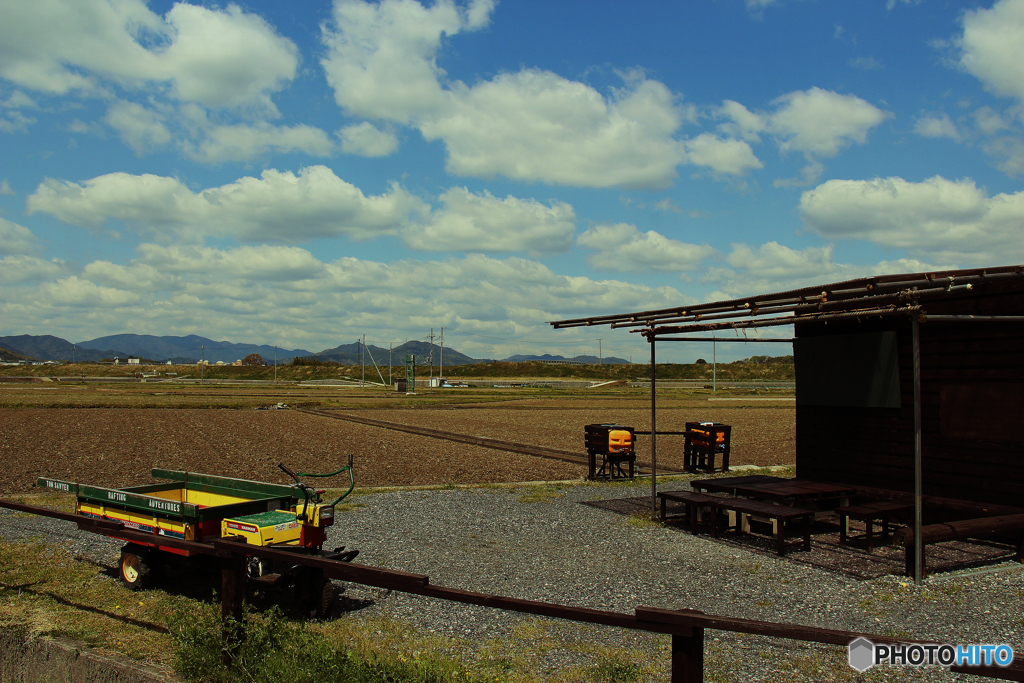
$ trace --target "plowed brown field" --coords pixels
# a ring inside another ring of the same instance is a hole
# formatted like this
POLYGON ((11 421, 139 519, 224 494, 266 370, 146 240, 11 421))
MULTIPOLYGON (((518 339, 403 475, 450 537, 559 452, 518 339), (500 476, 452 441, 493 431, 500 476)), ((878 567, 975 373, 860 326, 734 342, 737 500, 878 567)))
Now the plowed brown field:
MULTIPOLYGON (((358 486, 462 484, 575 479, 587 474, 583 465, 489 449, 288 410, 10 408, 0 411, 0 495, 32 491, 38 475, 108 487, 149 483, 153 466, 268 481, 289 481, 276 465, 282 461, 301 473, 336 470, 353 453, 358 486)), ((577 452, 583 457, 583 426, 589 423, 614 421, 641 430, 650 429, 650 411, 638 401, 622 406, 574 408, 555 399, 510 404, 416 409, 342 411, 376 419, 577 452)), ((792 404, 769 407, 722 407, 704 402, 702 407, 668 406, 658 411, 659 430, 682 430, 685 420, 710 419, 733 425, 733 464, 791 464, 794 460, 794 412, 792 404)), ((681 468, 682 437, 659 437, 659 466, 681 468)), ((649 437, 638 438, 638 455, 641 461, 649 460, 649 437)), ((338 487, 348 482, 338 480, 324 483, 338 487)))

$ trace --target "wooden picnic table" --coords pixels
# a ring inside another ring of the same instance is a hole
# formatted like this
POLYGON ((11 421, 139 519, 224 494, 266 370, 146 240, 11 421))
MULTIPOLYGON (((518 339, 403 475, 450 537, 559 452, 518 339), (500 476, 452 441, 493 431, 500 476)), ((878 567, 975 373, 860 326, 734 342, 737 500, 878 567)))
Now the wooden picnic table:
POLYGON ((801 479, 790 479, 760 475, 751 475, 743 477, 734 477, 694 481, 690 484, 694 490, 708 492, 722 492, 739 497, 790 504, 797 502, 815 501, 829 499, 839 499, 844 502, 857 493, 856 488, 848 485, 820 482, 801 479))

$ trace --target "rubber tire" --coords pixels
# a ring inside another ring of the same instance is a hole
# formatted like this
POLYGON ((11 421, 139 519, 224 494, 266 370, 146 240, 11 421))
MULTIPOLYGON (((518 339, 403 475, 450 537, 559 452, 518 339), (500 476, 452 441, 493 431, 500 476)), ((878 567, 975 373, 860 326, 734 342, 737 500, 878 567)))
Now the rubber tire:
POLYGON ((335 602, 337 591, 334 585, 330 580, 326 580, 321 590, 319 609, 316 618, 321 619, 328 619, 335 602))
POLYGON ((136 546, 129 545, 122 548, 119 566, 119 573, 122 583, 132 591, 142 590, 150 586, 152 582, 152 574, 150 565, 148 561, 148 553, 136 546))

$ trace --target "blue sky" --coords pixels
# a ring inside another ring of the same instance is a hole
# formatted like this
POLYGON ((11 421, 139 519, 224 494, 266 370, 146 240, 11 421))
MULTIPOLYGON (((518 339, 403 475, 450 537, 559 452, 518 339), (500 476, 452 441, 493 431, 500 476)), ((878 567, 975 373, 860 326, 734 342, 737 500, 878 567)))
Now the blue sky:
MULTIPOLYGON (((445 330, 445 344, 479 358, 520 353, 598 353, 646 359, 646 343, 623 330, 550 330, 549 320, 675 306, 885 273, 1024 263, 1024 0, 970 3, 929 0, 699 0, 692 2, 359 2, 144 3, 138 0, 0 0, 0 335, 53 334, 75 342, 117 333, 202 336, 317 351, 361 338, 385 346, 445 330)), ((774 345, 720 347, 720 359, 783 351, 774 345)), ((659 358, 689 362, 711 349, 672 344, 659 358)))

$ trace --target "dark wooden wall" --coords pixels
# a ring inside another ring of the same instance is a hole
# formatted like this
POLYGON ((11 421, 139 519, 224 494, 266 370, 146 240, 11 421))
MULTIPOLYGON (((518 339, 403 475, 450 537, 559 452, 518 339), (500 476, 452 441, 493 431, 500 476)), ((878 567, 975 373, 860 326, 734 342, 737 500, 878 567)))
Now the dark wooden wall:
MULTIPOLYGON (((1024 508, 1024 322, 926 322, 920 324, 923 473, 923 494, 1024 508)), ((898 335, 901 408, 868 408, 801 405, 799 382, 796 421, 797 476, 806 478, 913 492, 914 435, 911 324, 905 317, 859 322, 805 323, 797 326, 796 337, 873 332, 892 330, 898 335)), ((929 314, 1024 315, 1024 282, 988 283, 969 296, 922 303, 929 314)), ((800 366, 799 350, 794 361, 800 366)))

